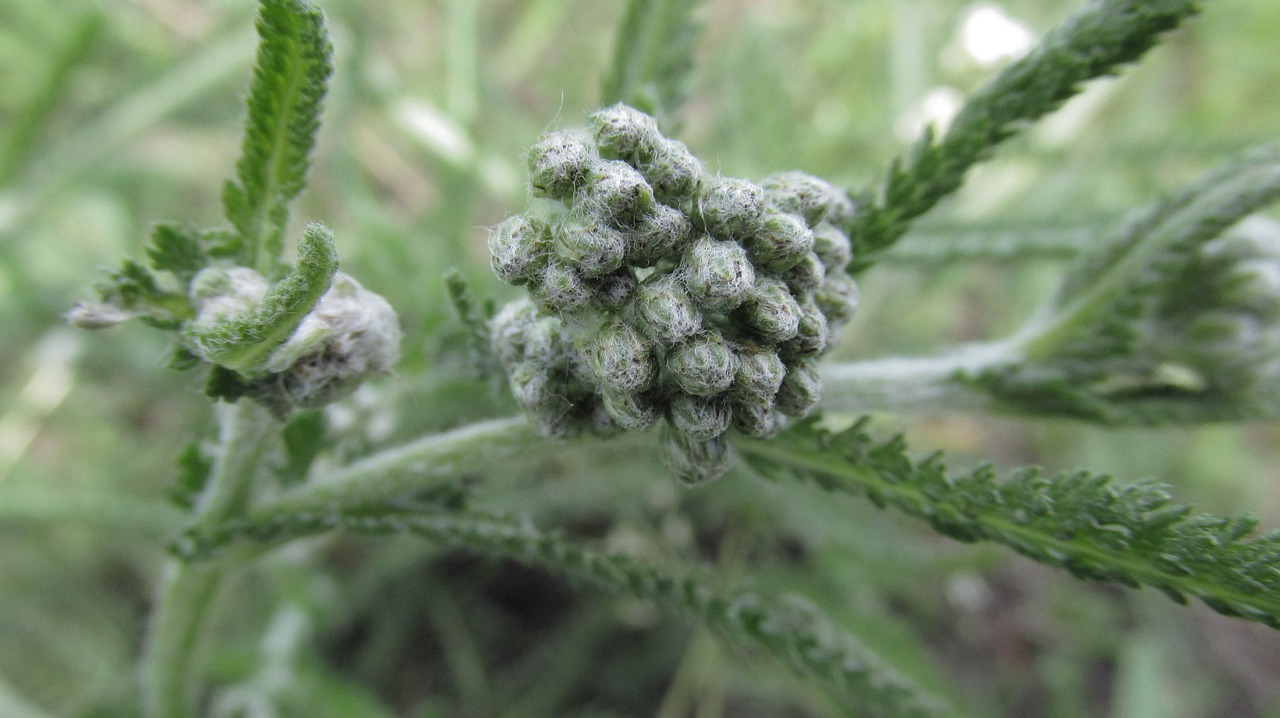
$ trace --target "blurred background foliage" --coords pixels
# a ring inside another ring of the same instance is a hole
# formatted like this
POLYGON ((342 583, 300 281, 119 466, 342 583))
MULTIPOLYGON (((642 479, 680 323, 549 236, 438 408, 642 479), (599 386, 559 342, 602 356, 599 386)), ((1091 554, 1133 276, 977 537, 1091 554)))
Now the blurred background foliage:
MULTIPOLYGON (((213 425, 196 376, 166 369, 164 339, 138 325, 87 337, 67 329, 60 318, 107 266, 138 253, 152 221, 218 224, 220 183, 233 172, 253 40, 250 0, 0 0, 0 409, 0 716, 130 716, 133 670, 167 534, 178 515, 163 499, 189 436, 209 438, 213 425)), ((994 548, 962 546, 862 504, 769 485, 740 470, 708 489, 681 491, 643 456, 566 451, 563 458, 481 486, 487 502, 659 563, 696 557, 716 564, 724 582, 806 594, 922 681, 963 698, 979 716, 1280 716, 1280 638, 1268 629, 1169 604, 1161 596, 1089 587, 994 548)), ((488 277, 484 229, 525 205, 523 150, 548 128, 581 126, 598 101, 623 3, 582 0, 323 0, 337 48, 337 68, 308 190, 293 214, 334 226, 344 269, 397 307, 407 336, 401 370, 328 413, 332 444, 342 456, 513 408, 501 393, 473 381, 440 276, 453 265, 498 300, 515 293, 488 277)), ((413 538, 311 541, 266 557, 228 597, 213 642, 214 712, 247 716, 837 716, 825 697, 645 606, 576 588, 533 570, 434 548, 413 538)), ((1222 0, 1122 77, 1099 83, 1004 150, 862 281, 863 306, 837 355, 842 359, 925 352, 1011 330, 1052 286, 1060 261, 912 263, 910 245, 1009 232, 1086 243, 1104 226, 1280 128, 1280 3, 1222 0)), ((856 189, 867 185, 928 119, 940 121, 1002 61, 1069 11, 1051 0, 975 4, 960 0, 706 0, 690 99, 673 129, 713 170, 744 178, 795 167, 856 189)), ((1182 499, 1214 512, 1254 511, 1268 528, 1280 526, 1280 431, 1270 425, 1122 431, 1008 419, 883 417, 882 424, 966 460, 1101 469, 1128 480, 1157 475, 1182 499)))

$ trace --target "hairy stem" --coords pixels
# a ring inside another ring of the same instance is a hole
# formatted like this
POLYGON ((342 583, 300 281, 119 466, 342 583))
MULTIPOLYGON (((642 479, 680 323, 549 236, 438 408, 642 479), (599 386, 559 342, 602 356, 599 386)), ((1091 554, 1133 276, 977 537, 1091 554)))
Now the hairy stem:
MULTIPOLYGON (((233 555, 197 565, 171 560, 167 567, 142 657, 142 679, 145 713, 148 718, 182 718, 194 714, 196 677, 199 673, 203 637, 219 586, 238 561, 233 555)), ((207 486, 196 507, 197 520, 202 523, 214 523, 227 520, 243 512, 267 445, 275 433, 276 423, 262 407, 246 400, 229 407, 223 406, 220 450, 207 486)))
POLYGON ((823 387, 821 409, 862 414, 881 411, 903 413, 984 413, 994 411, 994 402, 991 396, 964 380, 986 370, 1016 362, 1019 358, 1008 345, 997 343, 967 346, 945 355, 920 358, 893 358, 826 365, 821 368, 823 387))

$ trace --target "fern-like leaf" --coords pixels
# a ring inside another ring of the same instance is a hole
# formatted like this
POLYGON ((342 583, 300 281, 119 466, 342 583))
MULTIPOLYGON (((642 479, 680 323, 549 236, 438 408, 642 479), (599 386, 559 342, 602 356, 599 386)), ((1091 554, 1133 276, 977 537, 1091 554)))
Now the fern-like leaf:
POLYGON ((1193 514, 1190 507, 1174 504, 1164 486, 1147 481, 1122 486, 1103 474, 1076 470, 1049 476, 1034 468, 1020 468, 1000 477, 987 465, 965 473, 948 473, 939 453, 918 461, 910 458, 900 436, 877 444, 866 430, 865 420, 842 432, 830 432, 806 421, 771 442, 739 442, 738 449, 767 477, 808 479, 829 491, 866 496, 879 506, 891 506, 929 523, 937 532, 965 542, 990 541, 1003 544, 1039 562, 1063 568, 1083 579, 1136 587, 1153 586, 1181 604, 1192 595, 1219 613, 1255 621, 1280 629, 1280 532, 1247 539, 1257 524, 1251 516, 1224 518, 1193 514))
POLYGON ((283 249, 283 237, 290 203, 303 188, 329 78, 332 72, 332 49, 322 12, 309 0, 262 0, 257 25, 260 42, 247 103, 247 115, 241 157, 237 165, 237 181, 224 185, 223 199, 226 216, 240 235, 240 263, 255 268, 267 277, 272 276, 283 249))
POLYGON ((693 61, 693 49, 702 27, 692 16, 699 0, 630 0, 616 38, 613 65, 603 84, 602 103, 608 105, 620 102, 633 106, 657 118, 661 124, 667 125, 686 98, 693 61))
POLYGON ((207 361, 230 370, 251 375, 259 371, 271 352, 285 342, 328 289, 338 266, 337 255, 331 230, 320 224, 314 223, 308 226, 299 247, 299 261, 290 274, 273 285, 255 309, 245 314, 222 319, 207 327, 189 322, 183 332, 207 361))
POLYGON ((874 263, 877 254, 894 244, 907 230, 911 222, 961 186, 969 168, 991 156, 998 145, 1012 136, 1026 123, 1052 112, 1080 90, 1082 82, 1114 73, 1120 66, 1137 60, 1165 34, 1199 10, 1196 0, 1102 0, 1093 2, 1049 33, 1032 53, 1010 65, 967 101, 941 140, 935 140, 932 130, 927 130, 905 156, 892 163, 879 189, 866 191, 858 200, 859 210, 847 228, 855 249, 853 269, 861 271, 874 263))

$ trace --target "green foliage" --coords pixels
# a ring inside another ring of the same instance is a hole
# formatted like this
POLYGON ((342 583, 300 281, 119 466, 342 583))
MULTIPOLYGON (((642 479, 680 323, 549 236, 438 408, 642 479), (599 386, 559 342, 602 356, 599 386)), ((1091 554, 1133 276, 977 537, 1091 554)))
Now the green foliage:
POLYGON ((693 67, 693 49, 701 33, 701 24, 692 17, 700 0, 630 0, 615 38, 614 57, 610 72, 603 81, 601 105, 623 103, 637 108, 665 122, 673 118, 687 97, 689 80, 693 67))
POLYGON ((226 216, 240 235, 239 260, 269 277, 273 275, 283 249, 283 236, 288 219, 288 205, 303 189, 329 77, 332 73, 332 50, 322 12, 310 0, 263 0, 257 23, 260 44, 246 106, 247 112, 241 157, 237 165, 237 182, 227 182, 222 193, 226 216))
POLYGON ((1000 144, 1017 133, 1025 123, 1051 113, 1081 89, 1082 82, 1114 73, 1120 66, 1136 61, 1159 41, 1160 37, 1199 10, 1196 0, 1096 0, 1047 35, 1033 52, 1005 68, 981 90, 970 97, 939 140, 930 127, 904 156, 891 163, 879 188, 859 195, 859 210, 847 227, 855 250, 853 269, 862 271, 874 263, 878 254, 893 245, 909 229, 911 222, 961 186, 969 169, 992 155, 1000 144))
POLYGON ((741 449, 762 472, 777 479, 793 477, 808 480, 829 491, 864 495, 879 506, 890 506, 929 523, 936 531, 964 542, 994 541, 1040 562, 1064 568, 1079 578, 1134 587, 1153 586, 1181 604, 1192 595, 1223 615, 1242 617, 1280 629, 1280 532, 1247 540, 1258 522, 1251 517, 1220 518, 1193 514, 1190 507, 1173 504, 1166 488, 1148 481, 1119 486, 1108 475, 1082 470, 1047 475, 1035 468, 1014 469, 1001 479, 989 465, 968 472, 948 474, 939 453, 913 461, 901 436, 880 442, 873 441, 863 420, 840 432, 829 432, 808 421, 773 441, 742 444, 741 449))

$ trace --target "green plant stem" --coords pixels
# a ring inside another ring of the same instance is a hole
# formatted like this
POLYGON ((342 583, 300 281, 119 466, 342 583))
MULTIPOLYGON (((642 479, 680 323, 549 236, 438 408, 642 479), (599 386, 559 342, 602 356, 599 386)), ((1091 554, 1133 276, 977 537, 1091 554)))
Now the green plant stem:
POLYGON ((863 414, 871 412, 922 413, 987 413, 996 410, 996 402, 990 395, 965 380, 990 369, 1017 362, 1019 357, 1008 344, 995 343, 962 347, 949 354, 922 358, 895 358, 825 365, 820 369, 823 387, 820 407, 825 410, 863 414))
MULTIPOLYGON (((227 574, 244 558, 233 554, 198 565, 172 560, 168 564, 142 658, 142 680, 145 715, 149 718, 184 718, 194 714, 196 677, 199 673, 203 637, 218 590, 227 574)), ((243 401, 229 407, 223 406, 220 450, 207 486, 196 506, 197 520, 202 523, 222 522, 239 515, 247 504, 254 480, 277 424, 265 409, 249 401, 243 401)))
POLYGON ((182 525, 183 513, 171 504, 153 499, 146 499, 78 488, 70 489, 55 489, 40 485, 29 486, 13 483, 0 487, 0 520, 30 522, 40 524, 65 523, 87 525, 126 531, 135 534, 158 537, 167 535, 182 525))
POLYGON ((527 462, 562 450, 563 444, 540 437, 523 416, 517 416, 474 423, 449 431, 424 437, 400 446, 385 450, 319 477, 314 481, 257 503, 244 517, 248 523, 287 513, 331 511, 369 506, 412 495, 437 486, 442 482, 459 478, 512 461, 527 462))

